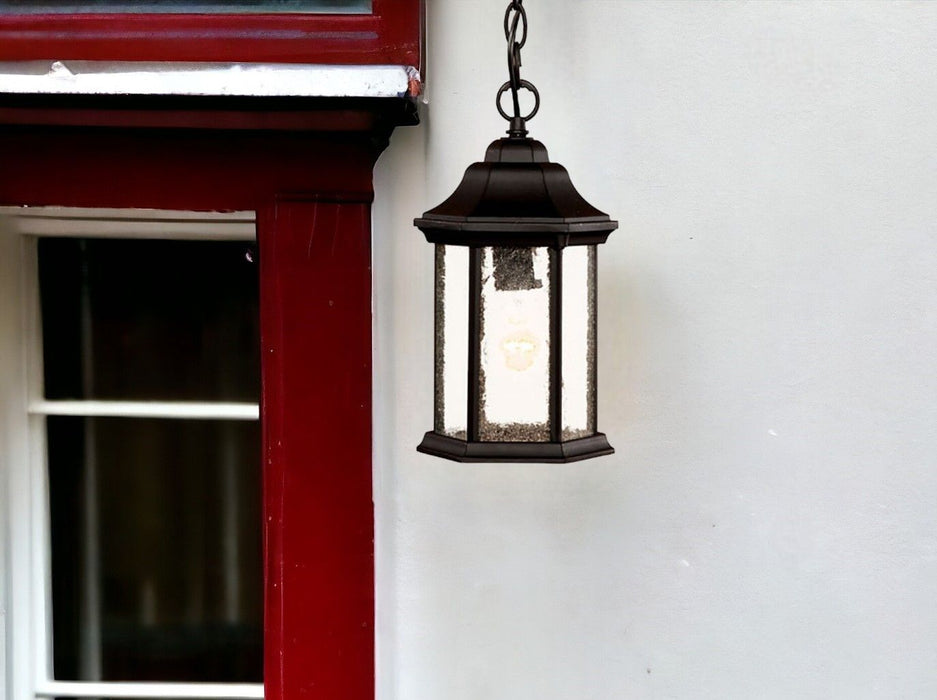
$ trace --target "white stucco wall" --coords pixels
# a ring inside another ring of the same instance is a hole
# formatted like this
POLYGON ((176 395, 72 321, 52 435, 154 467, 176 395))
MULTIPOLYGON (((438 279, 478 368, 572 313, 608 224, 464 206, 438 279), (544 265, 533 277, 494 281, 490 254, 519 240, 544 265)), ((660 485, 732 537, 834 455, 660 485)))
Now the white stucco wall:
POLYGON ((527 2, 532 27, 522 74, 540 87, 544 110, 530 126, 588 199, 620 220, 621 228, 600 251, 600 425, 618 450, 614 456, 567 466, 461 465, 417 454, 414 449, 432 420, 432 249, 411 226, 413 216, 438 203, 504 127, 492 106, 493 93, 506 77, 500 22, 505 0, 434 0, 429 3, 429 101, 421 128, 399 130, 378 168, 375 217, 376 383, 376 467, 379 699, 384 700, 887 698, 937 698, 937 116, 937 4, 868 2, 652 2, 540 0, 527 2))

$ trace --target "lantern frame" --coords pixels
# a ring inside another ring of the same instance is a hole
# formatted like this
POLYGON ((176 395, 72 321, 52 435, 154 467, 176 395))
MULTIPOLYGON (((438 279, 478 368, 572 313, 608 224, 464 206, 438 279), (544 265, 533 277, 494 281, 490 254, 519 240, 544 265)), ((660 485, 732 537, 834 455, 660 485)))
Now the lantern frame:
MULTIPOLYGON (((491 143, 484 162, 471 164, 457 190, 444 202, 414 221, 430 243, 446 246, 460 246, 469 248, 468 355, 466 434, 465 440, 429 430, 418 448, 421 452, 462 462, 569 462, 614 453, 605 435, 596 431, 585 437, 563 440, 563 250, 570 246, 596 246, 605 242, 618 223, 583 199, 575 189, 564 166, 550 162, 544 144, 514 130, 509 137, 491 143), (485 248, 546 248, 549 252, 549 441, 482 441, 480 434, 483 396, 481 386, 481 334, 482 258, 485 248)), ((597 352, 593 341, 591 371, 593 375, 589 410, 595 428, 597 352)), ((597 282, 592 258, 592 275, 587 279, 589 299, 595 301, 597 282)), ((439 410, 441 373, 437 367, 435 401, 439 410)), ((597 314, 593 310, 591 335, 596 338, 597 314)), ((437 315, 436 338, 443 332, 437 315)))

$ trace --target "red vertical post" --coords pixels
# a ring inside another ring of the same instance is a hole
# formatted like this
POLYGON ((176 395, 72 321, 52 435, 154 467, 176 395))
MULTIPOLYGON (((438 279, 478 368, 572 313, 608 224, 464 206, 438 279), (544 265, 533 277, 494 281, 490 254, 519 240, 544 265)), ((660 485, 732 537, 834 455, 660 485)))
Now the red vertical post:
MULTIPOLYGON (((303 134, 171 129, 98 129, 56 128, 0 129, 0 203, 14 205, 256 211, 260 254, 265 575, 265 691, 267 700, 374 700, 374 617, 373 516, 371 476, 371 338, 370 217, 372 167, 391 122, 378 123, 374 114, 338 111, 314 115, 320 128, 303 134), (338 121, 368 125, 365 131, 336 130, 338 121), (275 192, 305 192, 309 194, 275 197, 275 192)), ((147 118, 164 119, 164 113, 147 112, 147 118)), ((120 113, 101 111, 109 119, 120 113)))
POLYGON ((258 212, 261 299, 263 456, 264 466, 266 613, 265 687, 267 700, 373 700, 374 692, 373 510, 371 486, 371 360, 370 205, 366 202, 317 201, 313 198, 285 197, 258 212))

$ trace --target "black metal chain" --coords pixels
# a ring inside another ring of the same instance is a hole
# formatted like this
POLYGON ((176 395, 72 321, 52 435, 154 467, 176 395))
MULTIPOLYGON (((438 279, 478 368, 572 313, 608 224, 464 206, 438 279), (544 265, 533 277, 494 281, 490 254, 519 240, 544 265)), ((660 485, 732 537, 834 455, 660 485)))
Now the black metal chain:
POLYGON ((507 56, 510 79, 502 85, 498 92, 496 100, 497 109, 503 118, 510 122, 511 127, 507 133, 513 138, 523 138, 527 135, 526 123, 536 115, 540 106, 540 96, 536 87, 528 81, 520 78, 521 58, 521 50, 526 44, 528 33, 528 24, 526 12, 523 6, 523 0, 511 0, 504 17, 504 31, 508 46, 507 56), (535 100, 534 107, 528 115, 521 116, 519 92, 522 88, 531 91, 535 100), (501 98, 508 89, 512 92, 513 116, 506 113, 501 105, 501 98), (520 37, 517 36, 520 28, 520 37))

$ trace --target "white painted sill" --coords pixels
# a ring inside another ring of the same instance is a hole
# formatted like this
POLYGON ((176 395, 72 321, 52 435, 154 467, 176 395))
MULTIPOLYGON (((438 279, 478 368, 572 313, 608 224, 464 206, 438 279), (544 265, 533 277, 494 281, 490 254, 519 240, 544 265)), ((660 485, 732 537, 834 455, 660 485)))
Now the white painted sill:
POLYGON ((48 681, 38 687, 35 694, 37 698, 96 698, 172 700, 190 699, 207 700, 261 700, 264 696, 264 688, 262 684, 180 683, 104 682, 78 682, 48 681))
POLYGON ((345 97, 390 98, 416 97, 420 90, 420 76, 414 67, 387 65, 362 66, 348 65, 223 63, 126 62, 90 61, 44 61, 0 62, 0 94, 63 95, 194 96, 267 97, 345 97))

